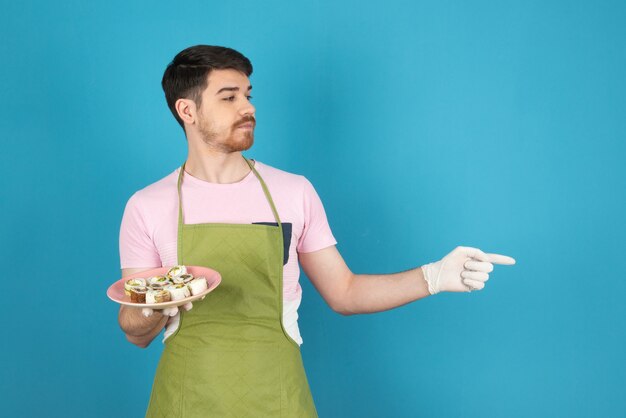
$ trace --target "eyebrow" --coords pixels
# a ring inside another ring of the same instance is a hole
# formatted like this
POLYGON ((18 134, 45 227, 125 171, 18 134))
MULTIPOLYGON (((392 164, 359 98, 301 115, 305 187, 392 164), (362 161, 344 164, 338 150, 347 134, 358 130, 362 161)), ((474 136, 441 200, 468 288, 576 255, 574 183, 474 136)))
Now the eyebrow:
MULTIPOLYGON (((224 87, 220 89, 216 94, 217 95, 224 91, 238 91, 240 90, 239 87, 224 87)), ((253 88, 252 87, 250 84, 247 89, 247 91, 249 91, 253 88)))

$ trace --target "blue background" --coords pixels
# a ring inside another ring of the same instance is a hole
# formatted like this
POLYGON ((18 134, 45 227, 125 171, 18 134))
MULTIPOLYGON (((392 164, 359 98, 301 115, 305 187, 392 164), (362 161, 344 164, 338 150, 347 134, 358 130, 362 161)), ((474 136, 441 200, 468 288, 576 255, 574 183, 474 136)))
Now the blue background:
POLYGON ((258 124, 255 145, 246 155, 268 164, 309 177, 321 196, 341 253, 354 273, 392 273, 438 260, 459 244, 516 257, 517 266, 497 266, 485 290, 469 294, 442 294, 380 314, 343 317, 331 311, 304 276, 300 326, 304 338, 303 357, 320 417, 616 417, 625 415, 625 236, 626 8, 624 2, 538 1, 238 2, 2 2, 0 21, 0 72, 2 153, 0 247, 5 284, 0 364, 3 417, 143 417, 162 344, 157 342, 144 351, 126 342, 116 322, 117 306, 104 296, 108 285, 119 277, 118 233, 125 202, 134 192, 171 172, 186 156, 186 143, 164 100, 159 82, 166 65, 180 49, 199 43, 231 46, 250 58, 255 68, 252 79, 258 124))

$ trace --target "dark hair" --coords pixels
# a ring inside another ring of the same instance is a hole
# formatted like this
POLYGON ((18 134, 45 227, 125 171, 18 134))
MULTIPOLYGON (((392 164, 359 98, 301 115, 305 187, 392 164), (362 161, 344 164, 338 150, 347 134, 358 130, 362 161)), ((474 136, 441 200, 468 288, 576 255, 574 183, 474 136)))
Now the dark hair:
POLYGON ((233 69, 241 72, 249 77, 253 70, 251 62, 243 55, 237 51, 227 47, 203 45, 197 45, 185 49, 177 54, 167 67, 162 78, 162 85, 168 106, 170 110, 180 125, 184 130, 184 125, 175 108, 176 101, 181 98, 192 99, 197 106, 201 106, 201 94, 206 88, 210 72, 215 69, 233 69))

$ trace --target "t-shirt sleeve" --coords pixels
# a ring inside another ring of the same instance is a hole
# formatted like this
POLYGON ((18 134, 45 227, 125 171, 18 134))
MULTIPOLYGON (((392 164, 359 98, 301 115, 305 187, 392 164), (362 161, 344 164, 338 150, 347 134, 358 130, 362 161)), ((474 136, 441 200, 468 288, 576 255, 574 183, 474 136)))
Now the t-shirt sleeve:
POLYGON ((119 240, 120 263, 122 269, 129 268, 152 267, 161 266, 161 261, 153 240, 149 233, 140 205, 140 201, 135 193, 129 200, 126 205, 121 224, 119 240))
POLYGON ((303 233, 298 242, 297 251, 301 253, 313 252, 328 247, 337 243, 331 231, 323 205, 319 197, 312 184, 304 177, 304 197, 303 195, 304 228, 303 233))

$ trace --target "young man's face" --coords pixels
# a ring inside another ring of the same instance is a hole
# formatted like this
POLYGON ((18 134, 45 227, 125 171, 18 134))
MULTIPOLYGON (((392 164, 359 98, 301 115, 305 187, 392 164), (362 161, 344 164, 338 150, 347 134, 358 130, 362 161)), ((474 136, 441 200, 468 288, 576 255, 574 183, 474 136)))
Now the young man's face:
POLYGON ((245 74, 232 69, 224 69, 222 70, 214 70, 209 74, 208 85, 202 95, 201 105, 198 109, 198 130, 203 141, 207 144, 223 152, 232 152, 248 150, 252 145, 254 139, 255 117, 255 108, 250 102, 250 97, 251 86, 248 78, 245 74))

